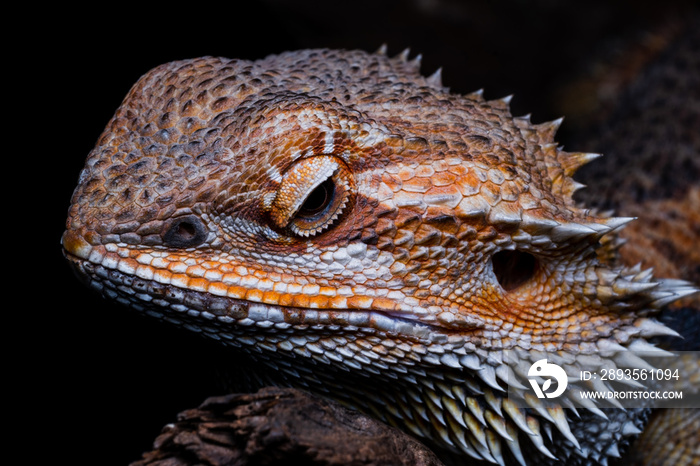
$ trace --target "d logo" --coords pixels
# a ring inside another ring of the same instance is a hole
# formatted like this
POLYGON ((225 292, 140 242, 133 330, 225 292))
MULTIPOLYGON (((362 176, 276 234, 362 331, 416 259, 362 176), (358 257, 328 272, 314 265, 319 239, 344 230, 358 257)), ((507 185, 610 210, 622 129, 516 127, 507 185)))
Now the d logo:
POLYGON ((555 398, 561 395, 567 387, 568 379, 564 370, 558 365, 551 363, 547 363, 547 359, 542 359, 535 362, 530 368, 528 372, 529 381, 538 398, 555 398), (557 382, 557 389, 551 393, 546 392, 550 388, 553 377, 557 382), (546 379, 541 388, 534 377, 551 377, 546 379))

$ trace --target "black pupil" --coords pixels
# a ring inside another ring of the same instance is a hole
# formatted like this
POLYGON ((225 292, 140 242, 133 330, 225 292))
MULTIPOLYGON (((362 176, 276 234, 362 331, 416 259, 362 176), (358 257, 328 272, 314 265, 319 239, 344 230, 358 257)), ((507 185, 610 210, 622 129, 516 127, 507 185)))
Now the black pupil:
POLYGON ((314 189, 309 195, 297 214, 302 217, 312 217, 324 211, 332 201, 335 189, 333 180, 329 178, 314 189))

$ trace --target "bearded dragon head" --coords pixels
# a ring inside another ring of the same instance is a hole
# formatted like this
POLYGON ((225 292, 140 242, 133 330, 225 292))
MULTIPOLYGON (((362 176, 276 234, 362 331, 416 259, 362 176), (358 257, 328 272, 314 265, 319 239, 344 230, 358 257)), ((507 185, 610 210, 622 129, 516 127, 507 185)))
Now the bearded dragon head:
MULTIPOLYGON (((525 457, 591 461, 614 455, 620 438, 638 432, 642 415, 610 416, 608 441, 592 440, 587 425, 562 408, 571 405, 517 407, 504 394, 506 386, 526 376, 503 362, 503 351, 596 354, 604 350, 649 349, 648 336, 674 333, 652 318, 657 308, 694 290, 684 282, 653 279, 651 272, 617 265, 615 231, 631 219, 598 215, 576 205, 571 196, 580 186, 571 176, 596 154, 564 152, 553 140, 560 121, 538 124, 511 115, 507 99, 485 101, 481 94, 455 95, 441 84, 439 71, 426 79, 419 72, 419 60, 359 52, 312 50, 277 55, 256 62, 208 58, 169 63, 151 71, 135 84, 89 155, 73 197, 63 241, 66 255, 80 276, 102 294, 163 320, 178 323, 245 351, 262 364, 273 383, 300 386, 336 397, 400 426, 442 448, 492 462, 525 461, 525 457)), ((602 414, 594 402, 578 407, 602 414)), ((637 365, 633 357, 618 364, 637 365)))

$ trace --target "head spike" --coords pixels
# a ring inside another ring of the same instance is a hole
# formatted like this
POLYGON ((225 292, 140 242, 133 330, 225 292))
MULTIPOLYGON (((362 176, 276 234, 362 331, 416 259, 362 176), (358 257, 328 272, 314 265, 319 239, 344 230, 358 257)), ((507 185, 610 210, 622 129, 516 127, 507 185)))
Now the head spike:
POLYGON ((375 52, 376 55, 386 56, 388 48, 386 43, 383 43, 375 52))
POLYGON ((577 152, 575 153, 566 153, 567 157, 564 158, 561 162, 565 172, 569 176, 573 176, 578 169, 582 166, 585 165, 602 156, 602 154, 594 153, 589 153, 577 152))
POLYGON ((572 223, 565 223, 555 226, 551 231, 550 235, 553 241, 558 242, 563 242, 571 240, 594 236, 598 231, 585 224, 572 223))
POLYGON ((623 227, 629 223, 637 219, 637 217, 610 217, 599 222, 604 225, 610 229, 610 231, 613 231, 623 227))
POLYGON ((465 97, 481 102, 484 101, 483 95, 484 91, 483 89, 479 89, 477 90, 472 92, 466 95, 465 97))
POLYGON ((398 60, 404 63, 407 63, 410 53, 410 48, 406 48, 397 56, 398 60))
POLYGON ((523 212, 521 224, 521 228, 531 234, 538 235, 549 233, 552 229, 560 225, 556 220, 534 216, 523 212))
POLYGON ((442 68, 440 67, 432 74, 428 77, 426 79, 427 82, 430 86, 439 88, 443 86, 442 81, 442 68))
POLYGON ((408 63, 413 66, 417 69, 420 69, 421 64, 422 60, 422 54, 418 54, 408 63))
POLYGON ((506 109, 506 110, 510 108, 510 103, 513 97, 513 95, 509 95, 498 99, 496 99, 488 101, 489 104, 496 108, 506 109))

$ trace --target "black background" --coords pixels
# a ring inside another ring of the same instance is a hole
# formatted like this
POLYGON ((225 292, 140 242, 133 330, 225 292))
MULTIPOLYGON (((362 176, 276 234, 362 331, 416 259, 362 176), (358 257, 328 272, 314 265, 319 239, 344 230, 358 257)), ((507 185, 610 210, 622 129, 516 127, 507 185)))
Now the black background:
POLYGON ((270 0, 257 2, 227 2, 225 7, 208 2, 175 4, 166 2, 153 9, 115 4, 69 9, 25 8, 6 18, 6 24, 17 28, 6 38, 4 120, 5 152, 4 189, 6 202, 3 233, 6 255, 4 280, 5 386, 11 390, 3 397, 13 416, 4 419, 12 435, 3 443, 26 463, 37 464, 41 456, 78 464, 125 464, 138 458, 160 431, 179 411, 196 406, 208 396, 220 394, 213 379, 222 356, 217 347, 187 332, 162 325, 94 296, 73 277, 61 254, 60 240, 71 195, 86 156, 133 83, 149 69, 167 61, 206 55, 259 59, 271 53, 303 48, 356 48, 373 51, 385 42, 393 55, 407 47, 423 56, 424 74, 443 66, 443 81, 455 92, 464 93, 484 88, 487 99, 516 94, 512 104, 515 114, 532 113, 535 123, 568 115, 559 140, 566 143, 570 133, 587 124, 595 115, 567 107, 569 100, 599 101, 599 95, 586 95, 588 87, 571 87, 580 76, 595 76, 597 64, 621 61, 630 42, 642 42, 667 21, 683 21, 691 2, 585 1, 464 1, 448 0, 313 2, 270 0))

